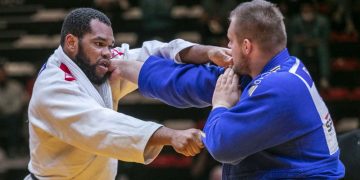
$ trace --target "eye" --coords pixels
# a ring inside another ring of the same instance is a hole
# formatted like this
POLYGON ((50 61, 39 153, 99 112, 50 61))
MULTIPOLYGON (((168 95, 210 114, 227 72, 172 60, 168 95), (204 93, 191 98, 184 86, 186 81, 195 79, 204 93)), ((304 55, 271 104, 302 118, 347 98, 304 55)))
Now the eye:
POLYGON ((105 46, 105 44, 101 42, 95 42, 95 45, 99 47, 101 47, 105 46))

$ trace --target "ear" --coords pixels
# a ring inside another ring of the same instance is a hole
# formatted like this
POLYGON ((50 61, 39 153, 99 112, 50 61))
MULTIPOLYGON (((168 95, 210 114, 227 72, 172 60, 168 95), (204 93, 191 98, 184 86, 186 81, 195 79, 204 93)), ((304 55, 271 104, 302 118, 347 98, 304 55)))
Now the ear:
POLYGON ((65 48, 68 52, 72 54, 76 54, 78 51, 78 47, 79 39, 75 36, 71 34, 67 34, 69 35, 66 35, 64 44, 65 48))
POLYGON ((244 39, 242 45, 242 50, 245 55, 249 55, 251 53, 252 49, 252 44, 250 40, 248 39, 244 39))

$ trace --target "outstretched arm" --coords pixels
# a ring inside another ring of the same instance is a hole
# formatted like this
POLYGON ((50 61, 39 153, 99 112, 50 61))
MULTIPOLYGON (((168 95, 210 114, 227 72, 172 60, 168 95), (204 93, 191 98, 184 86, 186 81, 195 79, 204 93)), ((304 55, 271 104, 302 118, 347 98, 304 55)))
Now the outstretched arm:
POLYGON ((170 105, 181 108, 192 107, 203 107, 210 106, 213 92, 218 77, 223 71, 223 69, 216 66, 207 65, 177 64, 172 61, 158 57, 152 56, 144 63, 133 61, 116 61, 112 63, 111 69, 124 79, 127 79, 134 83, 139 85, 139 89, 143 96, 158 99, 170 105))
POLYGON ((227 67, 233 64, 230 49, 216 46, 204 45, 196 44, 180 39, 176 39, 167 43, 161 42, 156 40, 144 42, 141 48, 129 49, 129 45, 124 44, 120 47, 112 48, 112 60, 125 60, 146 61, 151 55, 173 60, 179 63, 198 64, 205 64, 211 62, 218 65, 223 67, 227 67))
POLYGON ((230 49, 213 46, 200 45, 179 39, 175 39, 175 40, 165 43, 158 41, 150 41, 144 42, 142 48, 128 50, 129 46, 125 44, 112 50, 112 58, 113 64, 125 64, 119 67, 126 67, 120 72, 114 71, 116 68, 109 68, 113 72, 110 78, 110 83, 112 90, 114 110, 117 110, 118 101, 127 94, 137 89, 137 78, 140 70, 139 68, 141 63, 133 63, 139 65, 137 70, 132 70, 130 63, 123 62, 115 63, 117 61, 133 61, 144 62, 152 55, 162 57, 162 58, 180 63, 204 64, 211 61, 220 66, 226 67, 232 64, 231 52, 230 49), (124 72, 122 76, 118 74, 122 72, 124 72))
POLYGON ((232 58, 231 55, 231 50, 227 48, 217 47, 218 46, 199 45, 197 44, 184 49, 179 52, 180 61, 184 63, 193 64, 205 64, 211 62, 218 65, 218 66, 227 67, 233 64, 232 58))
POLYGON ((153 133, 147 144, 146 149, 152 147, 152 146, 171 145, 174 149, 177 152, 186 156, 193 156, 199 153, 204 146, 201 140, 201 131, 197 129, 177 130, 171 129, 163 126, 153 133))

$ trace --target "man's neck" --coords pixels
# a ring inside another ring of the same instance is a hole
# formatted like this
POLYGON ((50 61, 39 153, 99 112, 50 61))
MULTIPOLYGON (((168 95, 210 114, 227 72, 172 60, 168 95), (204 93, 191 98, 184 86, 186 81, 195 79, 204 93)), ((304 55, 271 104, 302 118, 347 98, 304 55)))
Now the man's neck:
POLYGON ((250 68, 250 75, 253 79, 260 74, 268 62, 271 60, 272 56, 266 55, 261 55, 257 57, 255 57, 255 59, 251 61, 253 62, 250 68))
POLYGON ((250 75, 253 79, 261 73, 266 65, 280 52, 281 52, 282 49, 278 50, 259 53, 258 55, 254 56, 254 60, 252 60, 253 64, 251 64, 250 69, 250 75))

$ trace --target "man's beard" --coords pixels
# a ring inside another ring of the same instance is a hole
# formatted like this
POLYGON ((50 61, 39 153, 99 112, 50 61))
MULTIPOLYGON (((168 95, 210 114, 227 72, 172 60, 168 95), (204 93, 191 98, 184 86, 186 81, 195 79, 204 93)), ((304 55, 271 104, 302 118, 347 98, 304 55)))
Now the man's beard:
POLYGON ((91 83, 92 83, 96 85, 100 85, 104 83, 108 78, 110 76, 110 72, 108 72, 103 76, 101 77, 96 75, 96 68, 98 64, 96 63, 92 65, 90 64, 90 60, 86 55, 83 50, 81 43, 79 41, 79 50, 75 57, 74 61, 85 74, 87 76, 91 83))
POLYGON ((241 53, 239 59, 237 59, 237 62, 240 62, 240 64, 235 64, 233 68, 234 72, 239 75, 249 75, 250 71, 249 70, 249 60, 245 55, 241 53))

